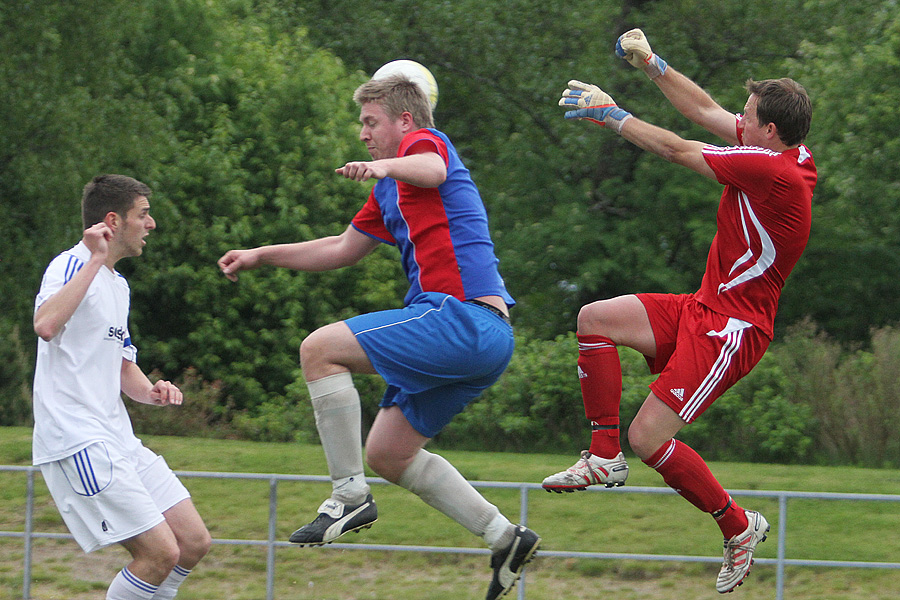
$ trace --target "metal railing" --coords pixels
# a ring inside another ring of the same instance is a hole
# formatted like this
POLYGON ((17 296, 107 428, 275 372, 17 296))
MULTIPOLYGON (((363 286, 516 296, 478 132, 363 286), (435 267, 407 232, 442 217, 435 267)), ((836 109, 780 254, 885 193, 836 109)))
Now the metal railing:
MULTIPOLYGON (((900 495, 885 494, 837 493, 745 490, 729 490, 732 496, 773 498, 778 500, 777 558, 755 558, 755 564, 776 565, 776 600, 784 600, 785 567, 789 566, 900 569, 900 563, 833 560, 788 559, 786 549, 787 527, 788 522, 787 503, 789 499, 851 501, 900 502, 900 495)), ((276 540, 277 492, 279 482, 331 482, 327 476, 243 473, 175 471, 180 477, 263 480, 269 482, 269 506, 267 536, 265 540, 231 539, 213 539, 214 544, 232 545, 265 546, 267 550, 266 569, 266 600, 275 598, 275 550, 280 547, 290 547, 294 544, 276 540)), ((40 468, 28 466, 0 466, 0 471, 21 471, 27 475, 25 531, 0 531, 0 537, 24 539, 23 600, 30 600, 30 595, 33 540, 42 538, 59 539, 73 539, 69 534, 35 532, 33 528, 34 500, 34 475, 40 468)), ((679 555, 554 551, 541 549, 540 557, 718 563, 722 561, 721 556, 714 557, 679 555)), ((329 548, 353 550, 406 551, 425 553, 472 554, 490 554, 489 550, 480 548, 344 543, 332 543, 329 548)), ((472 485, 478 488, 518 489, 520 493, 520 523, 527 524, 529 508, 529 491, 542 489, 539 484, 507 482, 472 481, 472 485)), ((609 493, 676 494, 669 488, 636 486, 609 489, 597 487, 587 488, 589 492, 609 493)), ((517 586, 519 600, 526 599, 526 577, 524 573, 517 586)), ((375 484, 388 484, 382 478, 370 478, 369 482, 375 484)))

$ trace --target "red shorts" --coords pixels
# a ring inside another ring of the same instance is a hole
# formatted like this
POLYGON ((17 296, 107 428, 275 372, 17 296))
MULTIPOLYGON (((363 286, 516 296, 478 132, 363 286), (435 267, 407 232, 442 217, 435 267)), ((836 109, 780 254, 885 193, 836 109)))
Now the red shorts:
POLYGON ((636 294, 647 311, 656 344, 656 357, 645 357, 652 373, 660 376, 649 385, 652 392, 675 411, 685 422, 690 423, 706 410, 721 394, 753 369, 762 357, 771 340, 757 327, 747 322, 720 314, 699 303, 692 294, 636 294))

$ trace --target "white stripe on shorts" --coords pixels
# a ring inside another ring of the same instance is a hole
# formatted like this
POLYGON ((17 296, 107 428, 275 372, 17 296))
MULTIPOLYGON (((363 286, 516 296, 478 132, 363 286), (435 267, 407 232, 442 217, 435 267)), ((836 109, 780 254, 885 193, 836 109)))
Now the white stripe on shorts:
POLYGON ((731 364, 733 355, 739 350, 744 329, 728 332, 725 337, 725 342, 718 357, 704 380, 685 405, 679 412, 679 416, 686 422, 691 422, 699 409, 723 378, 731 364))
POLYGON ((429 309, 420 315, 408 319, 363 330, 358 331, 355 335, 357 336, 374 331, 395 326, 423 318, 433 311, 441 311, 444 305, 452 296, 447 295, 442 301, 439 307, 429 309))

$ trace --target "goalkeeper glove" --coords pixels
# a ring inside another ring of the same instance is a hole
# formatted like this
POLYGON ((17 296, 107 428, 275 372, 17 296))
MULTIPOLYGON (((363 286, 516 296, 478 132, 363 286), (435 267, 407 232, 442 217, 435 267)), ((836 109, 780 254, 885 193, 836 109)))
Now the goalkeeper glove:
POLYGON ((664 74, 668 64, 657 55, 653 53, 644 33, 639 29, 632 29, 619 37, 615 49, 616 55, 626 60, 633 66, 642 70, 652 79, 664 74))
POLYGON ((602 126, 608 126, 620 133, 625 121, 633 117, 630 113, 618 107, 610 96, 595 85, 587 84, 571 79, 558 104, 563 107, 578 107, 574 110, 569 110, 564 115, 566 119, 586 119, 602 126))

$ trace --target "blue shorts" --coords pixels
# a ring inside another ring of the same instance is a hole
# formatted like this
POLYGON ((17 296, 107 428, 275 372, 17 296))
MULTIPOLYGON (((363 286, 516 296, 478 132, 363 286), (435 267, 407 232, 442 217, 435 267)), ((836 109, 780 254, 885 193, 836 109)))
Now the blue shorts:
POLYGON ((398 406, 415 430, 427 437, 434 437, 470 402, 496 381, 506 368, 511 358, 514 346, 512 327, 500 317, 489 310, 442 293, 427 292, 417 295, 405 308, 371 313, 354 317, 345 321, 366 353, 371 363, 388 385, 380 406, 398 406))

